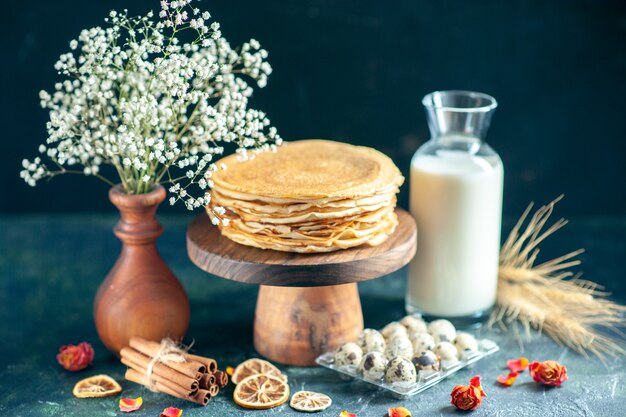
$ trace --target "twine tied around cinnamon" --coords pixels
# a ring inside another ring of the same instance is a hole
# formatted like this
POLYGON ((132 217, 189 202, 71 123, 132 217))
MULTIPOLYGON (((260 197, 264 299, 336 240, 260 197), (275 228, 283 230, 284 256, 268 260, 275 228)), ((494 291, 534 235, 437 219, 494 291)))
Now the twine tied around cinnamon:
POLYGON ((154 356, 148 364, 146 368, 146 377, 148 381, 148 389, 154 392, 158 392, 154 383, 152 376, 154 366, 158 363, 166 364, 166 362, 183 363, 187 361, 184 355, 192 345, 185 347, 179 345, 168 337, 161 340, 159 348, 154 356))

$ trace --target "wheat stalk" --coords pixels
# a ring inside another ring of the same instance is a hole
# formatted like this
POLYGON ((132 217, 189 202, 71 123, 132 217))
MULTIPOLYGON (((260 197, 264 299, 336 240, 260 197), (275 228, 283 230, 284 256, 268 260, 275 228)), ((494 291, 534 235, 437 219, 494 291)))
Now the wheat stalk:
POLYGON ((626 354, 623 344, 624 335, 620 329, 626 325, 623 315, 626 308, 605 298, 608 294, 596 283, 582 279, 568 270, 582 262, 576 257, 585 251, 580 249, 543 263, 535 265, 539 251, 539 243, 567 224, 566 220, 561 218, 551 225, 546 226, 557 202, 561 200, 561 196, 548 204, 541 207, 528 219, 533 203, 528 206, 502 246, 500 257, 499 279, 496 308, 489 321, 489 325, 504 328, 515 322, 521 324, 527 334, 533 329, 543 332, 556 341, 586 356, 594 354, 604 361, 607 355, 626 354))

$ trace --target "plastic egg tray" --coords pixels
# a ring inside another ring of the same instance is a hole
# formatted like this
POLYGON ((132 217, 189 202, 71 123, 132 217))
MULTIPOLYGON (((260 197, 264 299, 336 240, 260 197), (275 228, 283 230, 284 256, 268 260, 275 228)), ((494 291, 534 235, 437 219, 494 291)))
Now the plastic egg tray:
POLYGON ((383 379, 377 380, 373 380, 365 379, 357 373, 357 366, 338 366, 334 364, 334 351, 323 354, 316 358, 316 363, 319 365, 337 372, 346 379, 353 378, 364 382, 374 387, 382 388, 391 392, 396 398, 406 398, 417 394, 435 385, 444 379, 462 369, 498 351, 499 347, 496 343, 488 339, 478 339, 478 351, 463 355, 459 360, 453 361, 441 361, 441 367, 440 371, 434 372, 419 372, 417 381, 413 383, 387 383, 383 379))

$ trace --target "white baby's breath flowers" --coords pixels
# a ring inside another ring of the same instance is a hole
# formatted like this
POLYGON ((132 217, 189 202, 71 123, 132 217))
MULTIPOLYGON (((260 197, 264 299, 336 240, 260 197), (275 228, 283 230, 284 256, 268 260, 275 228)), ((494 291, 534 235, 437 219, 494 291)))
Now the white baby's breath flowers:
MULTIPOLYGON (((23 161, 22 178, 32 187, 40 180, 66 173, 75 173, 94 176, 113 184, 101 171, 101 166, 110 165, 115 169, 126 192, 133 194, 146 193, 157 184, 169 184, 170 205, 180 200, 191 210, 209 204, 213 173, 226 166, 217 167, 213 160, 224 152, 223 144, 230 144, 241 158, 253 157, 256 152, 274 149, 283 142, 264 112, 248 108, 248 100, 253 91, 247 80, 253 80, 262 88, 272 70, 266 60, 267 53, 255 38, 234 49, 221 35, 219 22, 209 22, 210 14, 189 5, 193 0, 163 1, 156 22, 152 11, 141 17, 129 17, 127 12, 110 11, 106 28, 99 27, 83 30, 77 39, 69 41, 70 52, 61 55, 54 68, 68 79, 55 84, 54 92, 41 91, 39 96, 42 107, 49 110, 48 139, 39 149, 53 165, 48 165, 39 157, 23 161), (192 197, 191 185, 197 190, 192 197)), ((223 209, 217 207, 214 218, 222 218, 223 209)))

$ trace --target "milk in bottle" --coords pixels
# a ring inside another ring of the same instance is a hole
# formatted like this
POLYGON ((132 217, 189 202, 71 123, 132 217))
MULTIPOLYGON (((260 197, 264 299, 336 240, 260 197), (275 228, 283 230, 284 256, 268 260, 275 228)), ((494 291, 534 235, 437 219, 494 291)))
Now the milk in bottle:
POLYGON ((489 125, 491 115, 497 104, 492 97, 479 93, 460 91, 443 91, 430 94, 424 98, 432 138, 418 150, 412 160, 410 182, 410 209, 417 222, 418 232, 418 246, 416 256, 410 264, 406 303, 408 312, 419 312, 427 316, 448 318, 460 326, 478 323, 487 316, 495 302, 496 295, 503 187, 503 167, 500 158, 483 140, 489 125))

